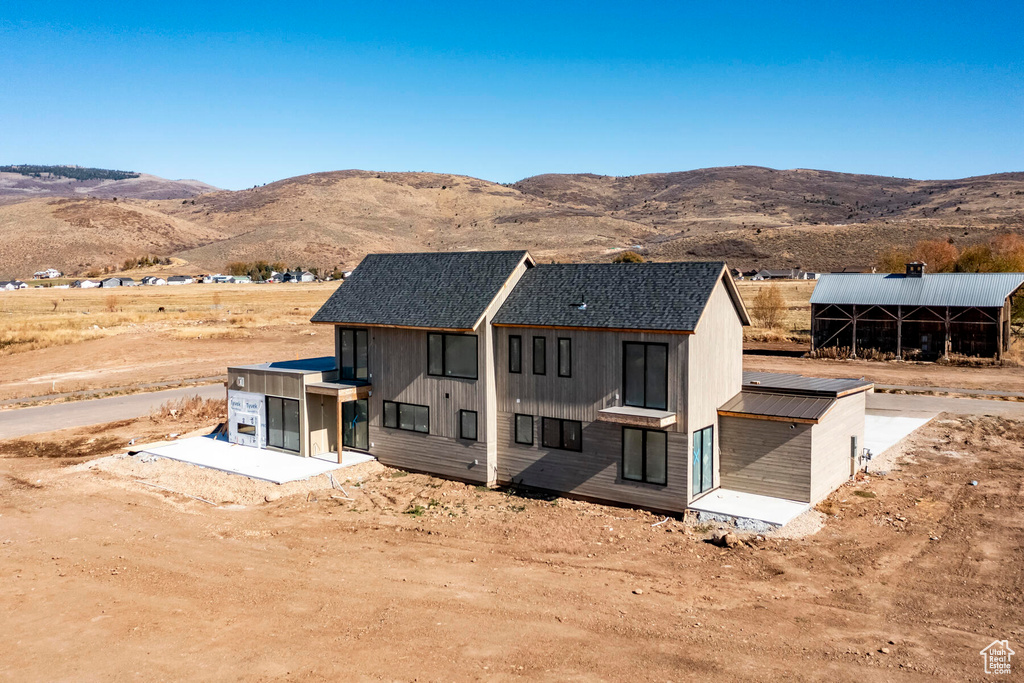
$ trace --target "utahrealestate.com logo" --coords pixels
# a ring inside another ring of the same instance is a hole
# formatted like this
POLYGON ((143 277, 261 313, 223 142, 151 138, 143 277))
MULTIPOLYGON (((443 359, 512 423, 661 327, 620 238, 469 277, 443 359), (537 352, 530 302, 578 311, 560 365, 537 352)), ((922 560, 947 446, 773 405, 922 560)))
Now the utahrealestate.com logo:
POLYGON ((1008 640, 996 640, 980 651, 985 663, 985 674, 1003 675, 1007 675, 1011 673, 1011 657, 1016 653, 1010 648, 1008 640))

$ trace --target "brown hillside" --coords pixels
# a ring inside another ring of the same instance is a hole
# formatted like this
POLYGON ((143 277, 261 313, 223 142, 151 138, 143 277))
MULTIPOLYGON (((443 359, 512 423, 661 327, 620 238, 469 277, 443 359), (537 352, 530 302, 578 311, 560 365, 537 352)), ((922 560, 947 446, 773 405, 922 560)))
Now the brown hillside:
POLYGON ((880 250, 926 237, 948 239, 962 245, 990 237, 993 232, 1024 231, 1024 172, 953 180, 923 181, 800 169, 783 171, 747 166, 624 177, 582 174, 537 176, 506 186, 470 177, 428 173, 380 173, 350 170, 301 176, 242 191, 219 191, 173 200, 26 202, 0 207, 0 278, 18 276, 49 265, 72 270, 119 264, 123 258, 147 253, 185 258, 189 270, 222 270, 227 262, 265 259, 312 267, 352 267, 369 251, 528 248, 541 260, 609 260, 614 252, 633 247, 656 259, 725 259, 736 267, 795 266, 821 270, 873 262, 880 250))
POLYGON ((205 192, 214 191, 218 188, 196 180, 171 180, 148 174, 141 174, 137 177, 118 180, 76 180, 65 177, 37 177, 11 172, 0 171, 0 205, 13 203, 36 198, 55 197, 155 199, 189 198, 205 192))

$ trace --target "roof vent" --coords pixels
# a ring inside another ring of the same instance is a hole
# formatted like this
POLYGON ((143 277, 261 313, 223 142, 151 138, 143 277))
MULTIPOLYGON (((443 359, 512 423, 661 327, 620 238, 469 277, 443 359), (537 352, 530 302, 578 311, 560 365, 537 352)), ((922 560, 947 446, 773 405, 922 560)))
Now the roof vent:
POLYGON ((926 263, 919 261, 906 263, 906 277, 915 277, 919 278, 923 276, 926 263))

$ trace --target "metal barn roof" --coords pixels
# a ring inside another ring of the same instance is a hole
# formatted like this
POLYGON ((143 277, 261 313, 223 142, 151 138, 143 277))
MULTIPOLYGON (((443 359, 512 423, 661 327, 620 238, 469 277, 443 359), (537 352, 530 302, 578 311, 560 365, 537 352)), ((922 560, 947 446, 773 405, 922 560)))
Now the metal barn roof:
POLYGON ((1008 296, 1024 284, 1024 273, 937 273, 914 277, 901 274, 824 274, 818 281, 810 300, 811 304, 838 304, 973 307, 1001 307, 1008 296))

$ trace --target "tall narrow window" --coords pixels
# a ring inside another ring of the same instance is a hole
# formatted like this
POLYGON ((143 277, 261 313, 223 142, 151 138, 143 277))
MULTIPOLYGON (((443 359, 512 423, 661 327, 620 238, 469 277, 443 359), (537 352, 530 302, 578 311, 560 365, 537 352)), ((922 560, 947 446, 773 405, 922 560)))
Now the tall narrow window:
POLYGON ((340 345, 340 374, 342 380, 368 380, 368 330, 339 328, 340 345))
POLYGON ((667 344, 655 343, 625 342, 623 348, 623 389, 625 405, 663 410, 667 410, 668 376, 667 344))
POLYGON ((525 445, 533 445, 534 441, 534 432, 533 415, 515 414, 514 419, 514 437, 515 443, 525 445))
POLYGON ((477 441, 477 412, 468 410, 459 410, 459 431, 461 439, 477 441))
POLYGON ((571 377, 572 373, 572 358, 571 339, 567 338, 558 338, 558 377, 571 377))
POLYGON ((712 489, 713 483, 714 442, 712 425, 693 433, 693 460, 691 466, 692 492, 694 496, 712 489))
POLYGON ((533 374, 540 375, 546 374, 546 338, 537 336, 533 338, 533 374))
POLYGON ((477 335, 469 335, 430 333, 427 335, 428 375, 468 379, 478 379, 478 360, 477 335))
POLYGON ((520 335, 510 335, 509 340, 509 373, 520 374, 522 371, 522 339, 520 335))
POLYGON ((661 485, 667 484, 667 433, 660 431, 624 427, 622 434, 622 479, 661 485))

